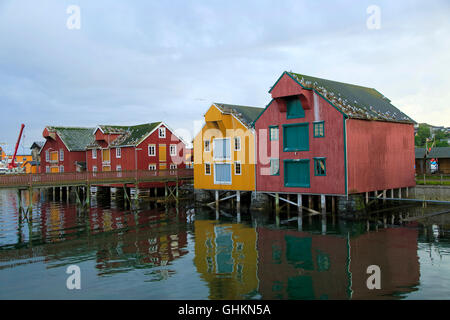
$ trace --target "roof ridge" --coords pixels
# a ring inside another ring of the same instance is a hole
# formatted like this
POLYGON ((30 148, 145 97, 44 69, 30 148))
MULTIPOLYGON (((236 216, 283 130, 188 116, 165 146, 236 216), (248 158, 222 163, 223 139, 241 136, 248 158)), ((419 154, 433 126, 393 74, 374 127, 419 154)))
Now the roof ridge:
POLYGON ((370 89, 376 91, 381 95, 383 96, 379 91, 372 87, 370 87, 354 84, 346 82, 332 80, 309 75, 292 72, 288 72, 287 70, 287 74, 288 73, 299 76, 303 76, 307 77, 321 80, 328 81, 340 84, 349 85, 361 88, 370 89))

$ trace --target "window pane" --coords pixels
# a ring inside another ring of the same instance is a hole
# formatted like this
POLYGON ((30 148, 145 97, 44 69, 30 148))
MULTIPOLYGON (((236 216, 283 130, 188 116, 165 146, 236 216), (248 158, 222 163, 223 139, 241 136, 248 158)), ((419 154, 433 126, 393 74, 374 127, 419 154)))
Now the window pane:
POLYGON ((217 183, 231 183, 231 164, 215 164, 215 179, 217 183))

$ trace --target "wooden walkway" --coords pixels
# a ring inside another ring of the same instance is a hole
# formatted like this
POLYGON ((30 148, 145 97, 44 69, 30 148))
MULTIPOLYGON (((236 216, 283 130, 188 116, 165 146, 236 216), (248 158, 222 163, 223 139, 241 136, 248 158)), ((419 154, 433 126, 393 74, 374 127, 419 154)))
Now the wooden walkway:
POLYGON ((145 183, 165 183, 185 181, 193 179, 193 169, 167 169, 169 170, 145 171, 102 172, 79 172, 71 173, 39 174, 1 175, 0 178, 0 188, 13 188, 20 189, 71 186, 92 186, 115 185, 126 185, 128 184, 137 185, 145 183))

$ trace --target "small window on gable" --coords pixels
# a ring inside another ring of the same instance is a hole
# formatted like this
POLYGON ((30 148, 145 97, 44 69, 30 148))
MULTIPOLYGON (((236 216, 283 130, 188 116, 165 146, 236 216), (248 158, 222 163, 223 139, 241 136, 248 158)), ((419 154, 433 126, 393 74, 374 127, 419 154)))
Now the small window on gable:
POLYGON ((64 149, 60 149, 60 161, 64 161, 64 149))
POLYGON ((287 109, 287 119, 301 118, 305 118, 305 113, 302 104, 300 100, 297 96, 293 97, 290 97, 286 99, 287 109))
POLYGON ((325 137, 324 126, 324 121, 319 121, 321 122, 315 122, 314 125, 314 137, 325 137))
POLYGON ((97 159, 97 149, 92 149, 92 159, 97 159))
POLYGON ((236 151, 240 151, 241 149, 241 138, 239 137, 235 137, 234 140, 234 150, 236 151))
POLYGON ((210 140, 205 140, 204 143, 204 152, 210 152, 210 140))
POLYGON ((121 158, 121 148, 116 148, 116 158, 121 158))
POLYGON ((315 175, 318 176, 326 176, 326 159, 324 158, 314 158, 315 175))
POLYGON ((160 127, 159 130, 159 138, 166 138, 166 128, 164 127, 160 127))
POLYGON ((46 150, 45 152, 46 162, 50 162, 50 154, 49 150, 46 150))

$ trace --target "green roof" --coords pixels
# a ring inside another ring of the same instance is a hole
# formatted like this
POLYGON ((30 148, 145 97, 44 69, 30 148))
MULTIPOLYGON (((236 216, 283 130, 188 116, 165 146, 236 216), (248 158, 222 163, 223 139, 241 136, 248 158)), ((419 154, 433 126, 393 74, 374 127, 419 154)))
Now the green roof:
POLYGON ((416 147, 415 150, 415 158, 417 159, 421 159, 425 158, 426 154, 426 149, 424 148, 420 148, 416 147))
POLYGON ((428 155, 428 158, 450 158, 450 147, 434 147, 436 148, 432 148, 428 155))
POLYGON ((214 103, 217 107, 221 109, 225 113, 229 113, 234 115, 246 125, 250 128, 253 124, 253 123, 264 110, 264 108, 235 105, 226 104, 220 103, 214 103))
POLYGON ((68 127, 56 127, 48 126, 47 129, 51 132, 56 132, 60 138, 64 143, 69 150, 70 151, 82 151, 86 150, 87 146, 92 143, 94 139, 93 135, 95 128, 68 127))
POLYGON ((338 109, 350 118, 397 122, 416 123, 412 119, 391 104, 389 99, 384 96, 375 89, 361 86, 334 81, 290 72, 285 72, 306 89, 313 89, 328 100, 338 109))
POLYGON ((98 127, 106 134, 119 134, 121 135, 110 144, 114 147, 125 146, 135 146, 142 142, 142 140, 146 138, 146 136, 161 124, 163 122, 155 122, 151 123, 133 126, 120 126, 102 125, 98 127))

